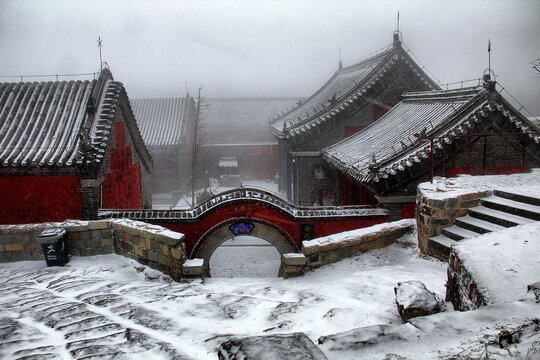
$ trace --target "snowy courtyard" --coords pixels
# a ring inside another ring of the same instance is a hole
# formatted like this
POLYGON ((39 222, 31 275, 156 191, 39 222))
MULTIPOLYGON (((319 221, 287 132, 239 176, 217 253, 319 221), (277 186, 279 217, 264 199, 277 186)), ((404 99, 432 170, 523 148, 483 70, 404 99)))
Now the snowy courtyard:
POLYGON ((232 337, 304 331, 315 343, 319 337, 363 326, 401 322, 395 306, 393 288, 397 282, 417 279, 422 281, 440 297, 444 297, 446 274, 446 265, 436 260, 420 257, 415 246, 407 243, 398 243, 388 248, 370 252, 312 272, 303 277, 285 280, 278 278, 223 278, 195 279, 179 283, 171 282, 168 278, 133 261, 120 256, 74 257, 66 268, 47 268, 42 261, 0 264, 2 297, 0 301, 1 335, 0 350, 9 360, 35 354, 37 358, 83 358, 93 354, 101 358, 116 354, 123 359, 165 358, 216 359, 216 350, 222 342, 232 337))

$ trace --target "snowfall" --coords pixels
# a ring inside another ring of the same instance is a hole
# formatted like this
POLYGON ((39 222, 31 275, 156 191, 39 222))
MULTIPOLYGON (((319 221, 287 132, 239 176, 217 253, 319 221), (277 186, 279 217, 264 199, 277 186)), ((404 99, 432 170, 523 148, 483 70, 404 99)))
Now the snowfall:
MULTIPOLYGON (((448 264, 420 254, 415 233, 403 237, 387 248, 372 251, 317 269, 297 278, 281 279, 276 276, 279 264, 279 254, 271 247, 246 239, 232 239, 214 253, 210 265, 214 277, 173 282, 169 277, 127 258, 117 255, 72 258, 66 267, 47 267, 42 260, 0 264, 0 357, 8 359, 216 359, 220 344, 230 339, 251 336, 303 332, 331 359, 540 359, 540 304, 525 286, 516 287, 494 304, 469 312, 454 311, 450 303, 443 303, 443 312, 402 322, 397 310, 394 289, 398 282, 419 280, 443 302, 445 296, 448 264)), ((440 195, 463 190, 461 182, 469 183, 470 192, 485 187, 471 177, 461 177, 449 181, 440 179, 431 184, 423 184, 425 191, 440 195)), ((513 258, 510 265, 515 272, 527 271, 523 279, 530 284, 540 281, 539 245, 527 248, 533 253, 521 255, 533 260, 533 267, 520 267, 519 259, 513 258)), ((540 171, 530 173, 528 182, 519 177, 505 178, 505 185, 493 180, 487 188, 519 186, 532 186, 530 191, 539 193, 540 171)), ((538 243, 538 224, 514 227, 510 241, 538 243)), ((490 248, 499 248, 508 236, 492 234, 490 248)), ((504 252, 490 263, 505 264, 504 252)), ((484 281, 493 281, 499 275, 495 272, 484 281)), ((472 269, 486 274, 491 270, 472 269)))

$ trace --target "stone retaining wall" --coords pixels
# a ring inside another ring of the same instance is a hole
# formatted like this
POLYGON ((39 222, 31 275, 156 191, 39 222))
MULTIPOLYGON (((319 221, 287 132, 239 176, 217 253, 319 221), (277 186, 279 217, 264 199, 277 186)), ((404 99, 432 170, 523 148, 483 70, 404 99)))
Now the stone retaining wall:
POLYGON ((469 272, 466 268, 454 249, 452 249, 450 255, 448 269, 447 268, 448 278, 446 286, 446 297, 445 301, 451 301, 455 310, 466 311, 476 309, 487 304, 486 298, 469 272))
POLYGON ((65 241, 68 254, 72 256, 88 256, 114 253, 114 242, 112 228, 110 221, 67 221, 60 223, 49 223, 17 225, 0 225, 0 262, 11 262, 29 260, 43 260, 43 255, 41 246, 37 240, 37 236, 43 231, 50 228, 61 227, 66 229, 66 234, 65 241))
POLYGON ((458 195, 448 198, 440 199, 430 198, 423 194, 419 189, 417 193, 416 212, 416 219, 418 231, 418 241, 420 249, 424 253, 436 256, 439 254, 430 251, 428 244, 429 238, 441 234, 443 229, 453 225, 456 218, 466 215, 468 209, 479 205, 480 199, 492 195, 491 190, 458 195))
POLYGON ((182 272, 183 264, 186 260, 184 238, 183 234, 171 231, 160 226, 152 225, 142 222, 123 219, 124 220, 112 221, 112 225, 116 242, 116 253, 136 260, 141 263, 170 275, 173 279, 178 280, 182 277, 182 272))
POLYGON ((286 254, 282 255, 282 263, 280 271, 284 278, 299 276, 310 270, 351 257, 359 253, 381 248, 391 245, 400 237, 415 230, 414 220, 409 219, 388 223, 382 223, 368 228, 349 231, 321 238, 303 242, 302 250, 302 254, 286 254))
POLYGON ((66 228, 66 234, 65 238, 66 250, 70 256, 89 256, 116 253, 136 260, 141 263, 170 275, 176 280, 182 277, 182 265, 186 260, 184 240, 184 235, 158 226, 136 221, 122 219, 120 220, 87 221, 68 221, 60 223, 52 223, 17 225, 0 225, 0 262, 9 262, 29 260, 43 260, 43 253, 37 237, 44 230, 56 227, 66 228))

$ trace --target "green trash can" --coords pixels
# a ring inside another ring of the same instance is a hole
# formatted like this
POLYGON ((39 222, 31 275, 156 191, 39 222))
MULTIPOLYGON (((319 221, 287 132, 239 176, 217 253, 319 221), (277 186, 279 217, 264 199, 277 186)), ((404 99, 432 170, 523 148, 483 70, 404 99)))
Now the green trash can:
POLYGON ((38 241, 41 245, 44 257, 46 261, 47 266, 64 266, 68 262, 68 258, 67 253, 65 246, 65 240, 64 238, 67 231, 63 228, 52 228, 44 231, 39 234, 37 238, 38 241))

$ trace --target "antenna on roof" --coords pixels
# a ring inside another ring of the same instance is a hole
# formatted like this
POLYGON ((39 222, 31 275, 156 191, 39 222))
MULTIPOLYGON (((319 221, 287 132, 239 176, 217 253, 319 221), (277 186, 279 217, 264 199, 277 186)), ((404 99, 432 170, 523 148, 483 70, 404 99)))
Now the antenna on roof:
POLYGON ((399 11, 398 9, 397 18, 397 27, 396 31, 399 32, 399 11))
POLYGON ((338 67, 340 71, 343 67, 342 61, 341 48, 339 48, 339 60, 338 67))
POLYGON ((98 43, 99 52, 100 56, 100 72, 101 72, 103 68, 102 53, 102 46, 103 48, 102 41, 102 40, 99 36, 97 41, 98 43))

